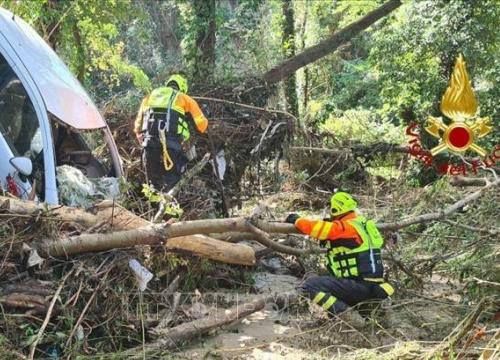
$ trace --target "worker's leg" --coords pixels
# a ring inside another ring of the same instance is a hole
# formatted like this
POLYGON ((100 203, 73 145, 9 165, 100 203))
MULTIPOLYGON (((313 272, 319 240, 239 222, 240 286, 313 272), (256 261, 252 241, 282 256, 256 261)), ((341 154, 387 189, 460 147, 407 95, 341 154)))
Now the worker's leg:
POLYGON ((164 177, 166 172, 163 165, 161 148, 157 147, 145 147, 143 154, 143 163, 145 168, 146 178, 147 183, 153 185, 156 190, 162 190, 164 183, 164 177))
POLYGON ((329 311, 335 313, 345 310, 348 306, 352 306, 364 301, 375 299, 383 299, 391 295, 394 291, 390 285, 386 283, 381 284, 368 282, 363 280, 347 279, 340 279, 329 276, 317 276, 308 279, 302 286, 304 290, 314 302, 322 306, 329 311))
POLYGON ((334 294, 335 287, 333 283, 335 279, 330 276, 316 276, 308 279, 302 284, 302 288, 305 293, 307 293, 312 302, 321 306, 327 311, 334 314, 342 312, 348 308, 348 304, 334 294))
POLYGON ((173 168, 170 170, 165 172, 164 177, 164 181, 163 191, 167 192, 172 188, 179 182, 182 177, 182 175, 185 171, 188 161, 186 157, 183 152, 175 149, 169 148, 169 154, 174 164, 173 168))

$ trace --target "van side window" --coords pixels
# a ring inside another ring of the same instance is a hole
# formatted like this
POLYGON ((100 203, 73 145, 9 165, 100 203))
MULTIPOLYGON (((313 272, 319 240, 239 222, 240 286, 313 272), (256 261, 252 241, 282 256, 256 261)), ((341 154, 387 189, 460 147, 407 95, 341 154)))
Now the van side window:
POLYGON ((30 158, 33 163, 33 176, 37 178, 37 171, 40 178, 36 187, 43 191, 41 187, 43 172, 43 145, 42 136, 38 119, 33 104, 26 91, 21 81, 7 62, 5 58, 0 53, 0 131, 11 150, 14 156, 25 156, 30 158))

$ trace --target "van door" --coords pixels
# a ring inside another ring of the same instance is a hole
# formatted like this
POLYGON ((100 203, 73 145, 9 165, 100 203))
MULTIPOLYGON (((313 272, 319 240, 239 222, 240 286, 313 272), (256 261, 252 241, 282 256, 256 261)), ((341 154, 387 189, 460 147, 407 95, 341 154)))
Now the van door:
POLYGON ((32 101, 29 96, 21 80, 2 54, 0 54, 0 173, 0 183, 3 189, 15 195, 25 199, 36 198, 42 201, 45 199, 45 186, 44 145, 40 123, 32 101), (12 166, 9 159, 19 156, 30 158, 33 168, 32 173, 28 176, 21 174, 12 166))

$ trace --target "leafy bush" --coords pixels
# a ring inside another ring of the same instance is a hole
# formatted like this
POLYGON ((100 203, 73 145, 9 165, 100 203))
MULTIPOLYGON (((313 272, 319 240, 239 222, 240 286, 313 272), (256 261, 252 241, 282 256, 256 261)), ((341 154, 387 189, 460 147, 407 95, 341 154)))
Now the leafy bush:
POLYGON ((362 109, 352 109, 344 112, 339 116, 333 113, 329 117, 320 127, 323 132, 334 136, 340 140, 355 140, 360 143, 369 144, 381 141, 402 144, 405 140, 403 128, 395 125, 379 117, 370 110, 362 109))

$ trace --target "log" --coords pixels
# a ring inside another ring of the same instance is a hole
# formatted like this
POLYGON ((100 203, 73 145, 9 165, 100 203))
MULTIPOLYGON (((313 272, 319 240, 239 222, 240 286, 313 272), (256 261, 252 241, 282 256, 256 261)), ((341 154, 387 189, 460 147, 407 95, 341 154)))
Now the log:
MULTIPOLYGON (((154 225, 126 231, 121 231, 105 234, 83 234, 55 241, 45 240, 38 244, 37 249, 42 256, 59 256, 102 251, 118 248, 124 248, 139 245, 157 245, 164 241, 175 237, 188 235, 231 232, 249 232, 255 234, 255 240, 270 248, 277 251, 294 255, 306 255, 321 252, 316 249, 297 249, 277 243, 267 236, 268 232, 289 234, 298 233, 294 225, 285 223, 270 223, 263 221, 253 221, 243 218, 229 218, 227 219, 215 219, 188 221, 169 224, 154 225)), ((439 221, 469 203, 479 198, 484 191, 500 184, 499 178, 444 209, 435 212, 407 218, 397 222, 389 223, 381 223, 376 226, 383 231, 391 231, 403 228, 414 224, 432 221, 439 221)))
MULTIPOLYGON (((230 218, 226 219, 219 219, 199 220, 179 222, 171 224, 157 224, 130 230, 118 231, 105 234, 83 234, 57 240, 46 239, 42 241, 37 245, 37 249, 41 255, 46 257, 51 256, 55 257, 66 256, 83 253, 104 251, 112 249, 132 247, 139 245, 157 245, 168 239, 181 236, 200 234, 218 233, 232 231, 251 232, 248 220, 244 218, 230 218)), ((262 221, 257 221, 256 226, 260 229, 266 232, 287 233, 298 233, 293 224, 279 223, 269 223, 262 221)), ((279 245, 281 250, 289 250, 292 252, 300 251, 300 249, 289 248, 279 245)), ((306 251, 302 254, 310 253, 306 251)))
MULTIPOLYGON (((109 223, 112 229, 119 230, 132 230, 152 226, 150 222, 140 217, 111 201, 105 201, 97 205, 92 210, 96 213, 90 213, 81 209, 62 206, 47 206, 28 201, 3 197, 0 201, 3 209, 16 214, 32 216, 41 216, 63 221, 76 222, 88 227, 109 223)), ((205 236, 188 236, 180 238, 170 238, 167 249, 185 251, 206 258, 231 264, 251 266, 255 265, 255 252, 251 247, 241 244, 231 244, 205 236)), ((162 239, 157 237, 156 245, 160 243, 162 239)), ((61 253, 57 256, 70 255, 67 253, 61 253)), ((42 257, 50 254, 42 252, 42 257)))
POLYGON ((273 295, 261 297, 244 304, 238 304, 230 309, 222 310, 216 312, 203 318, 181 324, 172 328, 166 329, 158 329, 154 334, 162 337, 155 341, 155 342, 134 348, 126 352, 129 354, 137 354, 144 351, 147 352, 162 350, 175 349, 188 342, 207 334, 214 329, 230 324, 251 314, 261 310, 268 304, 276 304, 281 307, 284 304, 288 304, 298 299, 298 293, 286 293, 281 295, 273 295))
POLYGON ((75 222, 89 227, 94 226, 98 222, 96 216, 81 209, 74 208, 56 205, 39 204, 32 201, 23 200, 15 198, 0 196, 0 208, 5 212, 25 216, 41 216, 55 218, 62 221, 75 222))
POLYGON ((255 253, 253 249, 249 246, 241 244, 234 244, 215 239, 202 235, 191 235, 172 238, 166 242, 166 248, 169 250, 176 250, 187 251, 201 257, 209 258, 213 260, 220 261, 230 264, 241 265, 254 266, 256 262, 255 253))

